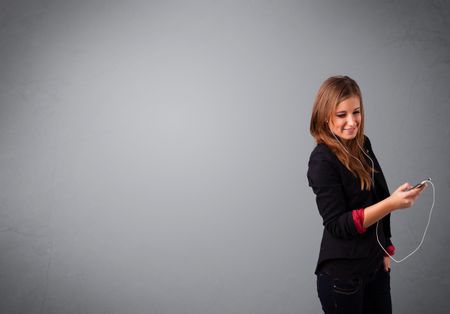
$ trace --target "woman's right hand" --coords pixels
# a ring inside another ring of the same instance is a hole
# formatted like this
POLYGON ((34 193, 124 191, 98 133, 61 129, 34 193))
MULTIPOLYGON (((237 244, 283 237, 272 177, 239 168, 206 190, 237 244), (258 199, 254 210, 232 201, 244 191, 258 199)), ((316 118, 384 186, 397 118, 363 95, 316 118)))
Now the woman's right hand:
POLYGON ((412 206, 421 193, 425 188, 426 184, 419 188, 415 188, 411 190, 408 190, 413 187, 410 183, 405 183, 400 186, 393 192, 389 198, 392 204, 392 209, 399 209, 408 208, 412 206))

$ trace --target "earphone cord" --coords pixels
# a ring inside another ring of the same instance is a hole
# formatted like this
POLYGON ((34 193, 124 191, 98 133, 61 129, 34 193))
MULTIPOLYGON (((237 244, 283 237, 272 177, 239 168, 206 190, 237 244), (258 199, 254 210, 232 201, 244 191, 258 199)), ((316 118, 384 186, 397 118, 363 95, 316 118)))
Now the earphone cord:
POLYGON ((428 228, 430 224, 432 214, 435 202, 435 188, 433 182, 430 180, 425 180, 426 182, 431 184, 433 192, 433 199, 429 214, 427 223, 425 228, 420 242, 418 246, 406 256, 403 258, 399 260, 396 259, 387 252, 384 248, 380 242, 378 234, 378 229, 379 221, 377 222, 376 227, 376 235, 377 241, 380 246, 382 249, 390 259, 397 263, 403 262, 405 260, 414 254, 420 248, 424 241, 428 228))
MULTIPOLYGON (((388 253, 381 243, 379 238, 378 231, 379 221, 377 221, 376 226, 376 238, 379 245, 386 255, 392 260, 397 263, 401 263, 402 262, 411 256, 416 253, 423 243, 430 224, 432 213, 434 208, 435 200, 435 186, 431 180, 425 180, 425 182, 430 183, 432 187, 433 193, 432 192, 433 199, 429 214, 427 223, 419 245, 416 248, 403 258, 399 260, 396 259, 388 253)), ((372 167, 372 186, 375 187, 374 174, 374 162, 371 157, 367 154, 356 140, 358 146, 365 156, 371 161, 372 167)), ((356 157, 352 155, 338 139, 335 134, 331 132, 337 141, 348 154, 359 161, 362 165, 362 162, 356 157)))
MULTIPOLYGON (((435 202, 435 188, 433 182, 430 180, 424 180, 427 182, 431 184, 433 192, 433 199, 429 214, 427 223, 422 236, 421 240, 419 244, 416 248, 403 258, 399 260, 396 259, 388 253, 381 243, 379 239, 378 231, 379 221, 377 221, 376 226, 376 238, 378 243, 381 248, 390 259, 397 263, 401 263, 402 262, 411 256, 415 253, 416 253, 423 243, 430 223, 433 210, 435 202)), ((374 163, 373 161, 367 153, 363 150, 359 144, 358 142, 358 147, 359 147, 366 157, 368 157, 372 164, 372 183, 374 186, 374 163)))

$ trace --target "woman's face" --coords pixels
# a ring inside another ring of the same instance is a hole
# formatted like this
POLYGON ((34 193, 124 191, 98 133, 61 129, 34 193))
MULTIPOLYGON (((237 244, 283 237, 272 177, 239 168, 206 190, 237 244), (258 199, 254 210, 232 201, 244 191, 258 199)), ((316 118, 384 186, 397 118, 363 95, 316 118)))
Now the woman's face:
POLYGON ((361 123, 361 110, 360 99, 356 96, 352 96, 338 104, 335 110, 332 114, 328 124, 332 132, 341 139, 345 141, 355 138, 358 133, 359 128, 361 123))

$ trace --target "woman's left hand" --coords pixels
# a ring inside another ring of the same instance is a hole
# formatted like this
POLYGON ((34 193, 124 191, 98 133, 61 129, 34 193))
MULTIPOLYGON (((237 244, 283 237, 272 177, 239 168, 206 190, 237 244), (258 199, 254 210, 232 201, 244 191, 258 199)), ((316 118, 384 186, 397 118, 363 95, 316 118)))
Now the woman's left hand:
POLYGON ((386 272, 390 272, 391 268, 391 260, 389 256, 384 256, 384 269, 386 272))

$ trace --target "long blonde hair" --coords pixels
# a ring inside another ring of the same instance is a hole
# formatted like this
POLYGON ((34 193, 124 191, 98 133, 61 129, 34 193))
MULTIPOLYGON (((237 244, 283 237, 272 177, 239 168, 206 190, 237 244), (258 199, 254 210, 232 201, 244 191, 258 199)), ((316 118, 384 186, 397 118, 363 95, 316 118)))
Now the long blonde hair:
POLYGON ((366 160, 360 147, 364 147, 364 110, 362 97, 360 89, 356 82, 348 76, 333 76, 324 81, 319 89, 314 102, 310 123, 310 132, 315 139, 317 144, 324 143, 330 148, 340 161, 352 174, 360 179, 361 186, 361 190, 370 190, 372 185, 372 180, 371 173, 373 170, 366 160), (331 133, 328 123, 335 111, 337 106, 343 101, 354 96, 358 97, 360 101, 361 120, 356 138, 344 142, 340 141, 331 133), (352 156, 356 157, 361 162, 355 162, 352 156))

